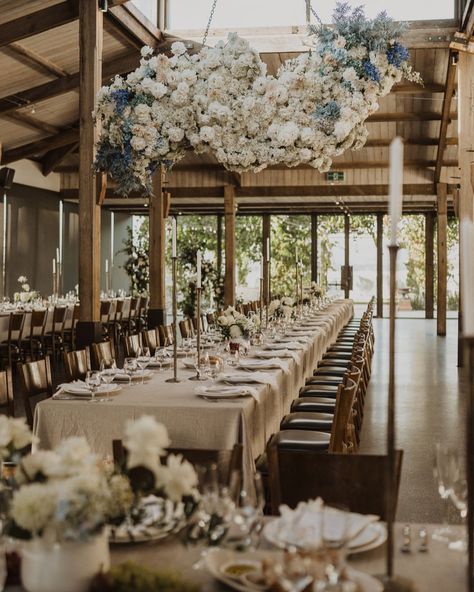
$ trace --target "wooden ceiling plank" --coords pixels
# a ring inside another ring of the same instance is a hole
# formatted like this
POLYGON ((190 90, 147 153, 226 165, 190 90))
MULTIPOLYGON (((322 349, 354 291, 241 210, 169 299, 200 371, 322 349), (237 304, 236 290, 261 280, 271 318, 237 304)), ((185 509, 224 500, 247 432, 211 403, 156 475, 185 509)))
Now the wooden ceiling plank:
POLYGON ((19 41, 23 39, 55 28, 70 22, 76 20, 78 16, 78 3, 66 0, 58 4, 39 10, 35 11, 13 20, 0 24, 0 47, 19 41))
POLYGON ((450 120, 450 112, 452 99, 454 95, 455 89, 456 72, 457 52, 450 50, 449 55, 446 78, 445 91, 443 100, 442 113, 438 146, 437 150, 436 163, 434 175, 434 182, 437 183, 440 181, 443 157, 445 152, 447 131, 450 120))
MULTIPOLYGON (((79 72, 66 77, 60 78, 14 94, 0 99, 0 114, 5 113, 9 113, 28 104, 34 103, 49 99, 71 91, 77 89, 79 84, 79 72)), ((132 54, 127 56, 112 60, 103 64, 103 82, 107 82, 116 74, 123 74, 129 72, 138 66, 139 57, 138 54, 132 54)))
POLYGON ((105 15, 104 28, 112 34, 116 33, 121 38, 138 49, 145 45, 155 48, 165 40, 160 30, 144 17, 141 12, 131 5, 129 6, 117 6, 109 8, 105 15))
POLYGON ((45 154, 41 161, 42 171, 43 175, 46 176, 52 172, 56 166, 57 166, 70 154, 77 148, 78 144, 77 141, 66 146, 61 146, 57 148, 51 150, 45 154))
MULTIPOLYGON (((367 120, 368 123, 373 122, 401 122, 408 121, 406 122, 417 121, 439 121, 443 118, 441 113, 424 111, 416 112, 405 112, 401 112, 379 113, 375 113, 369 116, 367 120)), ((454 112, 450 113, 448 111, 449 120, 457 120, 457 113, 454 112)))
POLYGON ((18 43, 12 43, 9 45, 4 47, 3 50, 7 52, 22 63, 26 62, 35 70, 44 75, 44 73, 58 77, 65 77, 69 74, 50 60, 30 49, 18 43))
POLYGON ((0 114, 0 117, 6 117, 28 127, 44 132, 48 134, 56 134, 59 132, 58 128, 52 125, 37 119, 27 114, 18 112, 15 112, 7 114, 0 114))

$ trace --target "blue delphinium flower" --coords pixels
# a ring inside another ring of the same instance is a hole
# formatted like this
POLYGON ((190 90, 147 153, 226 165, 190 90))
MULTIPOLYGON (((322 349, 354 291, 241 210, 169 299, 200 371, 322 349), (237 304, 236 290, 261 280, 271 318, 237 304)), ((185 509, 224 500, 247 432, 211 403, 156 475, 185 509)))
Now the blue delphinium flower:
POLYGON ((129 98, 130 94, 128 90, 122 89, 111 91, 111 95, 115 102, 117 114, 121 116, 129 102, 129 98))
POLYGON ((314 113, 315 118, 318 119, 332 120, 333 121, 339 118, 340 114, 340 107, 336 101, 333 100, 317 107, 314 113))
POLYGON ((369 60, 365 60, 363 63, 364 72, 367 78, 376 82, 380 82, 380 73, 377 67, 369 60))
POLYGON ((389 63, 398 69, 402 64, 402 63, 408 60, 409 56, 408 49, 396 41, 387 51, 387 58, 389 63))

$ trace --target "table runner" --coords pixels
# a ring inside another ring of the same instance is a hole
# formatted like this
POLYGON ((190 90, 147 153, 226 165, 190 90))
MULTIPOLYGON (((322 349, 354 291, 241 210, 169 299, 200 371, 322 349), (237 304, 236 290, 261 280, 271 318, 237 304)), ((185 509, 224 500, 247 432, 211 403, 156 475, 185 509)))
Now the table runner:
POLYGON ((178 384, 165 383, 172 370, 155 373, 149 382, 142 385, 124 386, 111 402, 102 402, 46 400, 36 406, 34 420, 34 434, 40 438, 40 447, 47 449, 55 447, 62 439, 72 436, 84 436, 94 451, 104 455, 112 453, 112 440, 121 438, 127 420, 150 414, 166 425, 174 448, 231 449, 236 442, 242 443, 244 448, 244 470, 248 478, 254 468, 254 459, 264 452, 267 441, 278 430, 281 419, 289 410, 292 402, 326 350, 335 340, 340 330, 352 317, 353 306, 350 300, 342 300, 334 303, 317 316, 321 321, 321 325, 312 329, 310 342, 304 345, 304 349, 296 351, 297 362, 292 358, 282 358, 286 370, 268 370, 274 379, 275 386, 257 384, 253 385, 259 392, 259 403, 250 397, 231 401, 208 402, 197 397, 194 389, 198 383, 187 380, 193 375, 193 370, 186 370, 180 361, 179 377, 183 380, 178 384))

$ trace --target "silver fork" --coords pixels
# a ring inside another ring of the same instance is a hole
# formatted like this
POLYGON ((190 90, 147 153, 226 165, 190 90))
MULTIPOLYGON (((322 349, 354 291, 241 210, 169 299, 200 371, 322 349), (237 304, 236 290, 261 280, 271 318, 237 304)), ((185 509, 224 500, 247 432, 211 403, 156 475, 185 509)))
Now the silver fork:
POLYGON ((418 537, 419 535, 419 541, 418 552, 420 553, 424 553, 428 552, 428 536, 426 528, 423 525, 419 530, 418 537))

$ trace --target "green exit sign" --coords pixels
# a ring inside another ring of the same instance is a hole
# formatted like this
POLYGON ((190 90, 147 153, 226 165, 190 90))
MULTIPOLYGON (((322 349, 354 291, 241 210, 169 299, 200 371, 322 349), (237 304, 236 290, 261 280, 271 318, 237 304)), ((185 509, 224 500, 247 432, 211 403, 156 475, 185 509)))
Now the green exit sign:
POLYGON ((344 181, 344 172, 342 171, 330 171, 326 173, 326 179, 328 182, 343 181, 344 181))

